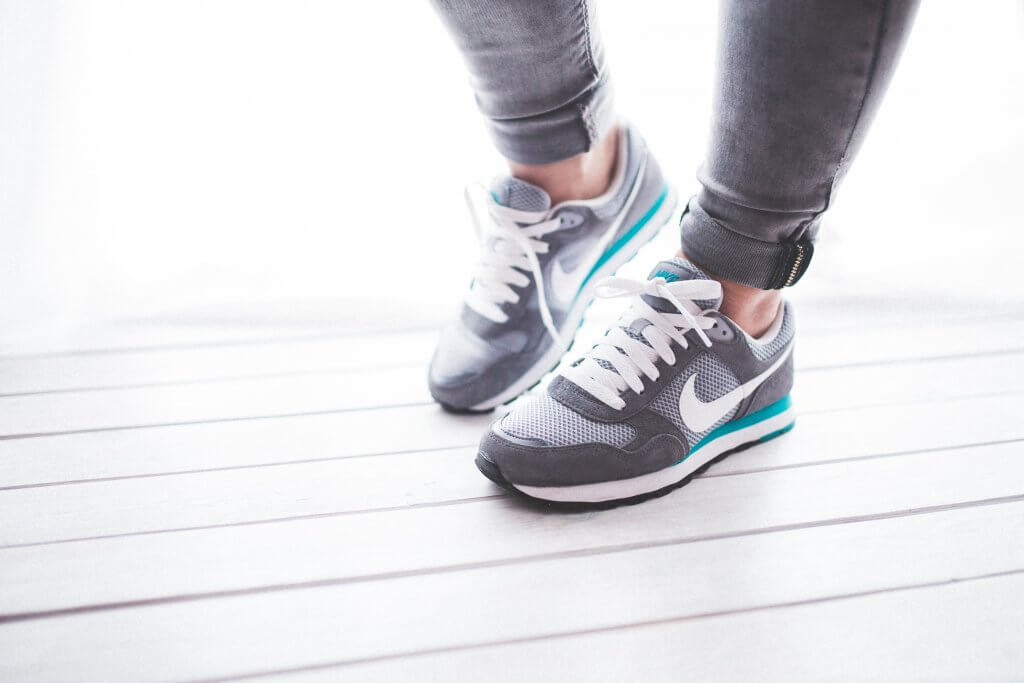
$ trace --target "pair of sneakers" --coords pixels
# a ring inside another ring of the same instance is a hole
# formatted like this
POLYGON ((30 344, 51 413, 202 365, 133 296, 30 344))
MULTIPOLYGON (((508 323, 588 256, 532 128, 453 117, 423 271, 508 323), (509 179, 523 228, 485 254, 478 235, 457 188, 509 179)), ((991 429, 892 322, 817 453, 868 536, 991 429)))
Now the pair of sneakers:
POLYGON ((546 191, 514 177, 498 180, 484 199, 488 216, 480 230, 483 253, 459 317, 443 331, 428 374, 431 393, 446 409, 457 412, 484 412, 516 399, 560 363, 595 296, 630 298, 628 309, 594 347, 561 371, 550 383, 544 395, 526 398, 493 423, 480 442, 475 464, 492 481, 523 495, 548 502, 605 506, 642 500, 670 491, 722 456, 786 432, 794 421, 789 395, 793 380, 793 316, 788 304, 781 305, 771 328, 756 340, 719 312, 721 285, 681 257, 659 263, 644 282, 610 277, 665 225, 675 211, 676 197, 640 136, 628 127, 621 136, 615 173, 609 189, 600 197, 552 205, 546 191))

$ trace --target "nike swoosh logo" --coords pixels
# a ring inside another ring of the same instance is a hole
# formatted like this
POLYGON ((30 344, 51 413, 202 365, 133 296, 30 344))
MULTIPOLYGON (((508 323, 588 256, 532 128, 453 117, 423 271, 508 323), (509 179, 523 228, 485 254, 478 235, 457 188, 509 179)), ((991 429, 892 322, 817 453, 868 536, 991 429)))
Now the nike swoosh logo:
POLYGON ((557 258, 551 270, 550 279, 553 298, 563 306, 568 307, 578 294, 584 277, 607 249, 634 202, 645 175, 646 167, 646 157, 636 175, 626 202, 616 219, 599 239, 597 243, 577 265, 571 271, 565 271, 557 258))
POLYGON ((695 386, 698 373, 694 373, 687 379, 679 399, 679 412, 687 427, 696 433, 704 432, 724 417, 736 405, 751 394, 786 361, 792 350, 791 344, 770 367, 746 383, 709 402, 703 402, 695 395, 695 386))
POLYGON ((604 250, 603 245, 599 245, 600 249, 596 249, 587 255, 576 268, 569 271, 564 270, 560 262, 556 261, 553 266, 550 277, 553 298, 566 307, 570 305, 576 296, 581 285, 582 273, 587 271, 604 250))

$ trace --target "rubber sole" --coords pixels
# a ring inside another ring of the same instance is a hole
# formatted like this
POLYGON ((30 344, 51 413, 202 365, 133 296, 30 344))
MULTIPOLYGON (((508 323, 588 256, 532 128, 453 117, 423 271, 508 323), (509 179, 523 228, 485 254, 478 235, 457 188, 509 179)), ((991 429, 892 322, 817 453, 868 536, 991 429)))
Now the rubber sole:
MULTIPOLYGON (((792 429, 796 422, 788 396, 762 410, 771 413, 765 418, 741 429, 734 429, 723 433, 722 439, 732 434, 739 434, 741 439, 722 440, 723 450, 709 448, 717 439, 702 443, 683 460, 668 468, 632 479, 571 487, 538 487, 518 485, 508 480, 497 465, 478 453, 474 463, 482 474, 495 483, 527 501, 548 508, 568 511, 602 509, 635 504, 663 496, 685 485, 695 477, 732 454, 778 437, 792 429), (649 477, 651 482, 657 482, 656 474, 669 482, 639 492, 635 490, 637 481, 649 477), (630 491, 630 495, 616 496, 609 493, 618 487, 630 491), (599 500, 589 500, 597 491, 603 498, 599 500)), ((718 429, 728 428, 731 423, 727 423, 718 429)))
POLYGON ((490 413, 494 411, 495 407, 483 409, 479 409, 460 407, 454 406, 441 401, 436 401, 444 411, 454 415, 482 415, 490 413))

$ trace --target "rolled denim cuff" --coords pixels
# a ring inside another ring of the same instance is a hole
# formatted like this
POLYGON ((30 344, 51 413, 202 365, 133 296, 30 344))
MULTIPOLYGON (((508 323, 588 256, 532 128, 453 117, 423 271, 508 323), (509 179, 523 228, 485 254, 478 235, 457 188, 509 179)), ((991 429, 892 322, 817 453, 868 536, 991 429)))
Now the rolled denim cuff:
POLYGON ((536 165, 557 162, 586 152, 615 125, 615 117, 612 88, 606 76, 592 87, 568 103, 557 108, 537 115, 503 118, 489 117, 488 122, 489 128, 499 152, 507 159, 519 163, 536 165))
POLYGON ((773 242, 761 240, 731 229, 707 214, 692 198, 680 222, 682 248, 688 259, 718 277, 760 289, 778 289, 795 284, 805 272, 813 254, 814 226, 808 226, 800 238, 773 242))

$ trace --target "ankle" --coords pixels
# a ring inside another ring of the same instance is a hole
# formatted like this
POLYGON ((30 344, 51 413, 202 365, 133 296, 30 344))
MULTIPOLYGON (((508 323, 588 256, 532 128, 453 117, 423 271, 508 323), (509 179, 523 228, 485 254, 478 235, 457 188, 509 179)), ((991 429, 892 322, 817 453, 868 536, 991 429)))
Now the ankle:
POLYGON ((595 144, 589 151, 561 161, 542 165, 530 165, 508 162, 513 176, 542 188, 549 194, 553 205, 570 199, 590 199, 601 195, 607 190, 613 178, 617 159, 620 131, 617 126, 595 144))
POLYGON ((726 280, 719 280, 723 288, 723 300, 720 308, 721 312, 751 336, 757 338, 769 329, 777 317, 782 293, 778 290, 762 290, 726 280))
MULTIPOLYGON (((706 270, 707 274, 722 285, 723 298, 719 311, 756 339, 769 329, 776 318, 782 297, 780 290, 765 290, 752 287, 721 278, 706 270)), ((678 256, 686 257, 681 251, 678 256)))

